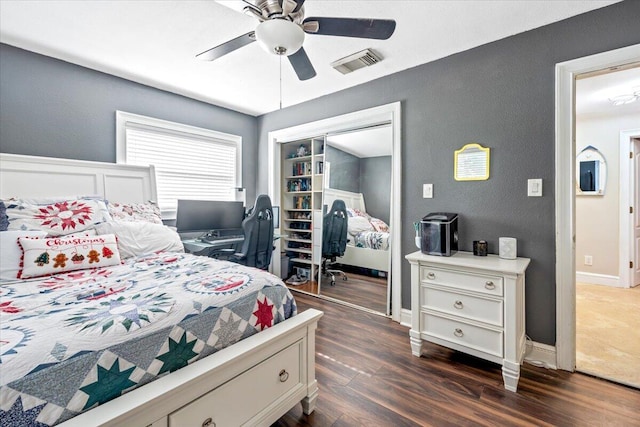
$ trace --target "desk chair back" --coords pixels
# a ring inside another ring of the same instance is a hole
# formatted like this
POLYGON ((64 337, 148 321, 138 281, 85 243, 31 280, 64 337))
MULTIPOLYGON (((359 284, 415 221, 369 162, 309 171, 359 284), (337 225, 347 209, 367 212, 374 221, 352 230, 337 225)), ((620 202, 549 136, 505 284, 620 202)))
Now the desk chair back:
POLYGON ((252 211, 244 220, 242 224, 244 235, 244 240, 241 252, 235 254, 231 260, 249 266, 266 270, 270 265, 273 249, 274 226, 273 219, 274 221, 272 206, 269 196, 262 194, 257 197, 252 211))
POLYGON ((333 260, 337 257, 343 256, 346 249, 347 239, 348 220, 346 206, 343 200, 337 199, 332 204, 331 208, 323 218, 323 231, 322 256, 333 260))

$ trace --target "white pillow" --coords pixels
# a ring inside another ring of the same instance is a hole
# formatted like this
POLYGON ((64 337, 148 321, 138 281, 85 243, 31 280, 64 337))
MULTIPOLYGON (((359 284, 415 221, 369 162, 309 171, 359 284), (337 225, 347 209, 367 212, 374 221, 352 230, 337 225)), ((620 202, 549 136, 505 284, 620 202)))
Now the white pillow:
POLYGON ((26 278, 44 276, 65 272, 84 269, 117 265, 121 263, 116 238, 113 234, 97 235, 99 236, 73 237, 62 236, 50 238, 41 238, 21 237, 17 240, 23 251, 21 269, 18 273, 18 278, 26 278))
POLYGON ((0 232, 0 279, 5 280, 13 280, 17 279, 18 272, 20 269, 20 263, 22 255, 22 250, 18 242, 18 238, 23 237, 28 237, 41 238, 45 237, 47 233, 43 231, 29 231, 13 230, 0 232))
POLYGON ((373 231, 374 229, 370 222, 369 222, 367 218, 360 216, 356 216, 354 217, 348 217, 348 232, 353 235, 355 235, 361 232, 368 231, 373 231))
POLYGON ((172 252, 184 252, 184 247, 177 232, 164 225, 147 222, 115 221, 110 221, 95 226, 96 231, 100 234, 104 234, 111 233, 117 236, 120 253, 123 259, 135 256, 163 251, 172 252))

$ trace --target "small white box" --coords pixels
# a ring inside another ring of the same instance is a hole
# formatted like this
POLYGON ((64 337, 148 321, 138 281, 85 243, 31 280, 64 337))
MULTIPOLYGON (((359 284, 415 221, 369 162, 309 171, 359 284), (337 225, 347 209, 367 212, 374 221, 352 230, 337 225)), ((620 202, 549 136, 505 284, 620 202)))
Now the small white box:
POLYGON ((499 237, 499 257, 505 259, 517 259, 517 241, 515 238, 507 237, 499 237))
POLYGON ((296 274, 300 277, 307 278, 305 279, 309 280, 311 275, 311 270, 308 268, 296 267, 296 274))

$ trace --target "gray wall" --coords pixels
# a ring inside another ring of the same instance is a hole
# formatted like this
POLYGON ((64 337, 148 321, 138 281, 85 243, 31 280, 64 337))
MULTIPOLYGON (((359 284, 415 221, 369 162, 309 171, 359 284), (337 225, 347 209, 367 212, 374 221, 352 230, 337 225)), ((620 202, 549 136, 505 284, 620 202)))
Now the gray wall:
POLYGON ((362 192, 367 212, 372 216, 380 219, 389 224, 390 220, 391 188, 391 171, 392 167, 391 156, 380 156, 360 159, 360 192, 362 192))
POLYGON ((4 44, 0 44, 0 152, 107 162, 116 162, 115 135, 115 111, 119 110, 239 135, 243 137, 243 184, 247 189, 247 204, 252 206, 255 195, 257 149, 256 145, 257 131, 256 121, 254 117, 139 84, 120 78, 23 50, 4 44))
POLYGON ((374 217, 389 223, 391 196, 391 156, 384 156, 368 158, 361 158, 326 144, 325 149, 325 160, 331 164, 329 184, 330 188, 353 192, 362 193, 368 213, 374 217))
MULTIPOLYGON (((636 31, 640 14, 640 2, 627 1, 495 42, 299 105, 259 117, 259 186, 267 182, 267 132, 397 101, 402 103, 402 219, 404 226, 401 242, 403 254, 415 251, 412 222, 433 211, 459 212, 461 249, 469 251, 473 240, 486 239, 491 253, 496 253, 498 238, 502 236, 517 237, 519 256, 531 257, 532 261, 527 271, 526 302, 527 333, 534 341, 555 345, 555 297, 554 106, 555 64, 588 55, 640 43, 640 32, 636 31), (491 175, 490 180, 477 182, 456 182, 453 178, 453 151, 470 142, 476 142, 491 148, 491 175), (527 198, 527 178, 543 178, 544 197, 527 198), (435 198, 422 199, 422 183, 433 183, 435 198)), ((410 283, 409 264, 403 264, 402 307, 410 308, 410 283)))
POLYGON ((359 181, 360 173, 360 159, 354 155, 338 149, 325 143, 325 161, 330 163, 330 169, 329 186, 330 188, 359 193, 360 191, 359 181))

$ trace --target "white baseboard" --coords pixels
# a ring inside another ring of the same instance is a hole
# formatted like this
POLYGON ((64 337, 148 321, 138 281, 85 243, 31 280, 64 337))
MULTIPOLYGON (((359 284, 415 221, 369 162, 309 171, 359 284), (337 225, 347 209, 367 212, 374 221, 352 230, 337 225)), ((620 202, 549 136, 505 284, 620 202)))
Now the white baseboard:
POLYGON ((532 341, 527 341, 524 361, 535 366, 542 367, 549 369, 557 369, 556 358, 556 347, 532 341))
POLYGON ((401 309, 400 318, 400 324, 407 327, 411 328, 411 310, 407 309, 401 309))
POLYGON ((620 284, 619 276, 606 275, 586 272, 585 272, 576 271, 576 282, 581 283, 603 285, 614 287, 625 287, 620 284))

